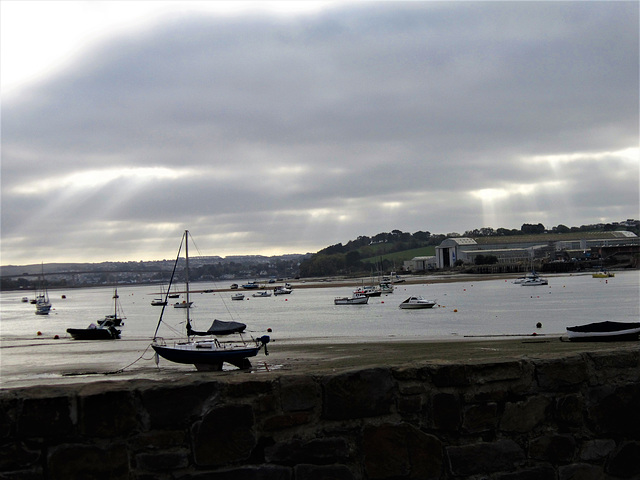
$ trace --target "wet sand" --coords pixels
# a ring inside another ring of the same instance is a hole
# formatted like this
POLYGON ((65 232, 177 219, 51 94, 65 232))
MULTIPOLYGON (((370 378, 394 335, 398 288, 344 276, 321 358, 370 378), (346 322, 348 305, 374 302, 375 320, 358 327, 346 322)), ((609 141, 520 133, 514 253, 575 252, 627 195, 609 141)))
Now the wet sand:
POLYGON ((640 342, 569 342, 559 336, 536 335, 523 337, 463 338, 454 340, 416 341, 396 341, 390 340, 362 343, 274 344, 270 350, 270 356, 261 355, 252 362, 256 367, 275 368, 285 371, 310 374, 380 366, 401 366, 452 363, 478 363, 526 358, 531 359, 556 358, 589 352, 603 352, 623 349, 637 351, 640 347, 640 342))

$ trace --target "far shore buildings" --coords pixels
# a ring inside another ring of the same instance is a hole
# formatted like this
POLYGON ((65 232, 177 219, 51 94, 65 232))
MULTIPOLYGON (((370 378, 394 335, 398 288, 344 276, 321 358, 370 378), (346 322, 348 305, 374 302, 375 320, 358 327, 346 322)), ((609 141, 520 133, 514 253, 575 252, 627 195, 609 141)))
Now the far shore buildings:
POLYGON ((632 255, 640 253, 640 238, 630 231, 612 231, 610 232, 578 232, 529 235, 494 236, 470 238, 466 237, 451 237, 444 240, 435 249, 436 256, 426 257, 416 257, 404 263, 404 270, 410 272, 447 269, 460 264, 474 265, 479 255, 496 257, 498 266, 521 266, 526 268, 533 262, 544 262, 595 259, 605 259, 609 256, 625 254, 632 255))

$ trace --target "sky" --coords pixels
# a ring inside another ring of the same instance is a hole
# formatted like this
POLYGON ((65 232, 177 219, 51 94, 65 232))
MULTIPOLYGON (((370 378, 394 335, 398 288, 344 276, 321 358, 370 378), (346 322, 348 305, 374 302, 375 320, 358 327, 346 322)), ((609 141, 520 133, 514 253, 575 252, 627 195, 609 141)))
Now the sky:
POLYGON ((175 257, 183 230, 190 230, 202 255, 273 255, 314 252, 327 246, 388 231, 450 233, 484 227, 518 228, 525 223, 574 226, 639 218, 639 2, 548 2, 287 2, 33 1, 1 0, 1 264, 160 260, 175 257))

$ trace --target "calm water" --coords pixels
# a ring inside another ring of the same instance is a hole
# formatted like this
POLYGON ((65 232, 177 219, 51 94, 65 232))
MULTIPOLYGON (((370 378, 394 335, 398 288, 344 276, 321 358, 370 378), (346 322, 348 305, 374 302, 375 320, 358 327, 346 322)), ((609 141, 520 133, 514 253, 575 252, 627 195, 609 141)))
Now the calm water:
MULTIPOLYGON (((273 341, 268 347, 273 353, 280 343, 332 342, 355 342, 403 339, 448 339, 498 335, 563 334, 568 326, 604 320, 637 321, 640 313, 640 272, 617 272, 615 278, 595 279, 588 275, 548 276, 549 286, 523 287, 504 280, 494 280, 398 285, 394 293, 370 300, 367 306, 334 306, 333 297, 351 294, 351 287, 298 288, 290 295, 254 298, 247 292, 245 301, 231 301, 231 292, 193 294, 192 316, 196 329, 206 330, 214 318, 244 322, 254 337, 264 335, 270 327, 273 341), (406 311, 398 308, 399 303, 412 293, 436 300, 440 306, 429 310, 406 311)), ((72 373, 107 372, 127 367, 127 375, 162 379, 163 372, 192 371, 193 367, 173 365, 161 360, 162 369, 157 370, 149 345, 154 333, 161 308, 149 305, 158 290, 152 286, 118 287, 121 304, 126 318, 121 341, 73 341, 65 331, 69 327, 82 328, 112 312, 112 288, 71 289, 49 291, 53 306, 50 316, 36 316, 34 305, 20 302, 24 292, 2 292, 0 331, 0 374, 4 386, 77 381, 78 377, 65 376, 72 373)), ((168 307, 165 311, 166 327, 162 326, 158 334, 168 340, 179 338, 184 330, 184 310, 168 307)), ((199 290, 227 286, 199 283, 192 287, 199 290)))

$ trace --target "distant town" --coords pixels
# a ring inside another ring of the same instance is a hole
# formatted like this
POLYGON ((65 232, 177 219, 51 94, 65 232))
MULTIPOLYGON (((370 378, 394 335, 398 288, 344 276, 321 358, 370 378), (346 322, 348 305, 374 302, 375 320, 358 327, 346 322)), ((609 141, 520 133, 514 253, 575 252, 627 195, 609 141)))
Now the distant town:
MULTIPOLYGON (((618 222, 570 227, 560 225, 547 229, 541 224, 523 224, 520 229, 488 228, 470 230, 463 233, 433 234, 427 231, 419 231, 412 234, 398 230, 380 233, 372 237, 361 236, 345 244, 338 243, 314 253, 267 256, 254 255, 221 257, 211 256, 190 258, 190 281, 232 282, 236 279, 282 281, 299 278, 334 276, 339 275, 349 277, 372 274, 388 274, 392 272, 408 274, 450 271, 474 273, 497 273, 520 272, 536 268, 549 272, 563 272, 594 268, 640 268, 640 221, 633 219, 618 222)), ((59 288, 138 284, 165 284, 169 282, 175 263, 173 259, 153 261, 85 263, 50 263, 0 267, 0 286, 2 290, 32 290, 43 281, 48 288, 59 288)), ((179 258, 173 281, 184 281, 184 258, 179 258)))

